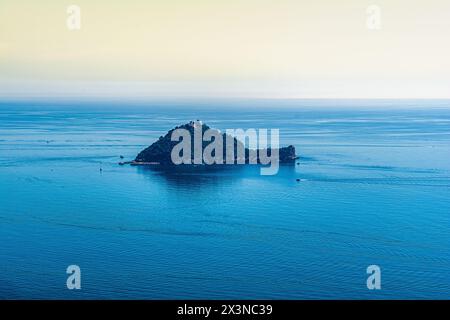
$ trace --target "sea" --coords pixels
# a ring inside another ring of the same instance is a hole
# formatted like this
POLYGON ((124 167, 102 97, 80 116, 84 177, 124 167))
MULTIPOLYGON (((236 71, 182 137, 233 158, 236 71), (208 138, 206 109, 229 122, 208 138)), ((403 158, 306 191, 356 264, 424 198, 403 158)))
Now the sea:
POLYGON ((0 101, 0 299, 450 299, 450 100, 237 100, 111 101, 43 100, 0 101), (276 175, 261 175, 258 166, 228 166, 218 170, 161 170, 154 166, 119 166, 119 162, 133 160, 137 153, 174 127, 198 119, 216 129, 279 129, 281 146, 294 145, 299 158, 293 165, 282 165, 276 175), (80 289, 69 289, 67 268, 74 265, 80 268, 80 289), (378 266, 376 289, 369 285, 373 279, 370 266, 378 266))

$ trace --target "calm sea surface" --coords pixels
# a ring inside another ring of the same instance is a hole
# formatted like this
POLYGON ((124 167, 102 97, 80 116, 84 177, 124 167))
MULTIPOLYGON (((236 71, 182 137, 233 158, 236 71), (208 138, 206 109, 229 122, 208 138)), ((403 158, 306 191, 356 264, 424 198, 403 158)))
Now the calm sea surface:
POLYGON ((150 103, 146 105, 90 104, 0 103, 0 299, 32 298, 85 299, 89 298, 160 299, 234 298, 261 299, 311 299, 450 298, 450 108, 450 103, 445 101, 393 102, 384 101, 343 103, 293 102, 277 111, 277 101, 262 103, 263 109, 254 101, 178 105, 150 103), (281 167, 277 176, 261 176, 257 167, 230 168, 212 172, 163 172, 143 167, 119 166, 120 156, 130 161, 142 149, 173 127, 198 118, 213 128, 280 128, 281 145, 294 144, 300 157, 300 165, 281 167), (80 265, 82 275, 82 290, 66 289, 66 267, 72 264, 80 265), (366 268, 373 263, 381 267, 382 290, 368 291, 366 268))

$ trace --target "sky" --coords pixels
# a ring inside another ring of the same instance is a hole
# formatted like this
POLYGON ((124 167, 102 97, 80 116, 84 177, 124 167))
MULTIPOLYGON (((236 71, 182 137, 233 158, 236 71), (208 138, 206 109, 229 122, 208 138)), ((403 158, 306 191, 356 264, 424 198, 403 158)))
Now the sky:
POLYGON ((76 0, 0 0, 0 99, 21 98, 129 98, 182 97, 287 98, 450 98, 450 0, 317 0, 313 1, 293 0, 76 0), (70 30, 66 22, 74 16, 66 10, 71 4, 81 8, 80 23, 81 29, 70 30))

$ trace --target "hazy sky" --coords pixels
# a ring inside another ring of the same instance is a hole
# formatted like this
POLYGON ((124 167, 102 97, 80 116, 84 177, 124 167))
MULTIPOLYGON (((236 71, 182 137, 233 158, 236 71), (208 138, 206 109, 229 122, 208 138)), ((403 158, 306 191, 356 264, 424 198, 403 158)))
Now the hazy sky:
POLYGON ((108 0, 0 0, 0 98, 24 97, 233 97, 282 98, 450 98, 450 0, 308 0, 124 0, 120 1, 108 0), (67 7, 74 4, 81 8, 81 30, 67 29, 67 7), (367 25, 369 5, 377 5, 381 10, 381 30, 371 30, 367 25))

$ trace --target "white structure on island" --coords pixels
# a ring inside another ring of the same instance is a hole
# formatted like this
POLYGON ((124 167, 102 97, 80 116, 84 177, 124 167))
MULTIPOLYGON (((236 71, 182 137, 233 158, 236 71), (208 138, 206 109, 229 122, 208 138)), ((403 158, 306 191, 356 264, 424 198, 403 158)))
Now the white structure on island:
POLYGON ((190 121, 189 124, 191 126, 194 128, 198 128, 203 126, 203 125, 202 121, 198 120, 194 121, 190 121))

